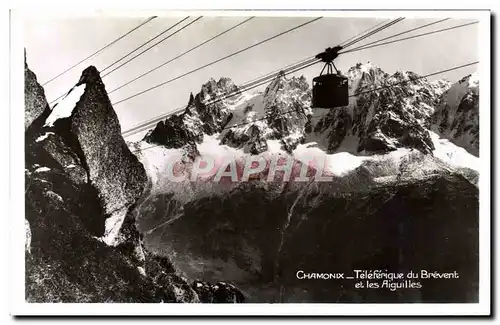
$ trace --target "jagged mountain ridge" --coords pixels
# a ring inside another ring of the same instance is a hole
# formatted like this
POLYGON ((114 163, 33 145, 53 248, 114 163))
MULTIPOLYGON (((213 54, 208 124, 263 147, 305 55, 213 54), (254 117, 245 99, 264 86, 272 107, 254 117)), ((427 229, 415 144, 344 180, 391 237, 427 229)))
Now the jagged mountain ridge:
POLYGON ((397 72, 392 75, 385 74, 381 69, 369 64, 363 65, 359 64, 349 70, 347 75, 350 81, 350 94, 354 95, 347 107, 328 111, 312 128, 311 136, 326 136, 326 149, 330 152, 345 150, 355 154, 361 153, 370 154, 383 153, 403 147, 416 149, 426 154, 431 153, 434 148, 430 137, 427 131, 430 117, 433 113, 433 107, 437 102, 442 89, 440 84, 430 83, 421 79, 415 80, 419 76, 411 72, 397 72), (382 88, 388 85, 395 85, 391 87, 382 88), (373 89, 378 91, 369 92, 373 89))
POLYGON ((443 95, 432 119, 433 129, 444 137, 449 139, 454 143, 476 156, 479 156, 479 77, 476 72, 463 78, 459 81, 451 86, 443 95))
POLYGON ((201 142, 204 134, 210 135, 221 131, 223 127, 232 116, 230 112, 224 108, 224 104, 220 101, 206 106, 204 102, 212 100, 230 92, 237 92, 238 89, 230 79, 226 78, 221 78, 217 83, 213 78, 202 86, 201 90, 196 96, 190 95, 188 106, 182 114, 176 115, 159 122, 154 129, 150 130, 144 138, 145 142, 156 143, 161 143, 170 148, 179 148, 184 147, 193 154, 197 153, 196 144, 201 142))
POLYGON ((305 78, 287 78, 282 74, 270 83, 263 93, 241 94, 214 104, 203 105, 199 99, 215 99, 226 91, 213 80, 202 86, 202 91, 190 100, 185 112, 177 116, 171 116, 148 133, 144 140, 151 143, 163 144, 169 148, 177 148, 188 143, 196 153, 194 142, 200 144, 203 140, 203 134, 212 136, 216 133, 221 144, 241 149, 252 154, 259 154, 269 149, 268 140, 279 140, 284 151, 291 152, 301 143, 313 143, 327 153, 348 152, 357 155, 369 155, 385 153, 400 148, 412 148, 431 155, 435 147, 429 129, 478 156, 474 146, 478 147, 478 84, 474 83, 476 90, 461 93, 460 98, 451 100, 450 92, 456 95, 454 90, 461 81, 451 87, 449 82, 441 80, 430 82, 412 72, 397 72, 391 76, 370 63, 353 66, 348 72, 350 95, 359 94, 351 97, 348 107, 333 109, 317 109, 313 111, 310 107, 311 91, 305 78), (222 118, 206 120, 201 113, 207 110, 222 118), (457 111, 459 121, 451 121, 457 111), (469 131, 466 144, 463 134, 469 131), (470 122, 471 114, 477 117, 470 122), (377 91, 369 92, 375 88, 381 88, 377 91), (442 118, 446 114, 446 125, 442 118))

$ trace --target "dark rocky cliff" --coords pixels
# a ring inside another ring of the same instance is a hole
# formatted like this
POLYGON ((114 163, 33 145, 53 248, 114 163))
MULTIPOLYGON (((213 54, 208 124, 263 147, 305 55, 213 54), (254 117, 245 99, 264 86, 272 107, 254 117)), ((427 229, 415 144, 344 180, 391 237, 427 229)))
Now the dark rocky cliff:
POLYGON ((25 101, 25 131, 31 126, 34 121, 38 119, 43 115, 46 117, 50 114, 50 108, 47 102, 45 97, 45 93, 43 88, 37 81, 36 75, 30 70, 27 64, 26 59, 26 53, 25 56, 25 66, 24 70, 25 84, 25 91, 24 95, 25 101))
MULTIPOLYGON (((190 281, 178 275, 166 257, 159 257, 146 249, 142 242, 142 235, 137 231, 135 221, 135 206, 144 194, 150 189, 144 167, 130 151, 123 140, 118 119, 111 105, 98 71, 93 66, 85 69, 79 81, 53 110, 49 109, 42 89, 31 70, 26 76, 26 110, 31 117, 36 116, 26 131, 25 179, 26 183, 26 233, 28 238, 26 248, 26 301, 34 302, 202 302, 190 281), (61 105, 72 106, 70 113, 62 114, 55 109, 61 105), (81 94, 73 103, 69 103, 70 95, 81 94)), ((223 298, 231 302, 238 291, 234 289, 223 298)))

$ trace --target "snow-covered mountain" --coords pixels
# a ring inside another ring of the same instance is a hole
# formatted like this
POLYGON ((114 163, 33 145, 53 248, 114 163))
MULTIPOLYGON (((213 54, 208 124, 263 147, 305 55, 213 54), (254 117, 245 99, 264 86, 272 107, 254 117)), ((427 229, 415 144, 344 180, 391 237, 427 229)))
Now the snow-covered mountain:
POLYGON ((454 84, 441 96, 440 102, 437 106, 432 119, 432 128, 443 137, 448 139, 457 145, 465 149, 474 155, 479 157, 479 75, 475 73, 465 77, 454 84))
MULTIPOLYGON (((442 80, 430 82, 412 72, 396 72, 391 76, 369 62, 354 66, 348 70, 350 102, 348 106, 334 109, 310 109, 311 90, 305 77, 287 78, 283 73, 271 82, 263 92, 241 93, 228 78, 222 78, 217 82, 212 79, 202 86, 200 93, 191 96, 184 112, 170 117, 148 132, 143 141, 133 145, 135 149, 151 147, 144 142, 158 144, 167 149, 183 148, 182 154, 193 158, 208 147, 216 151, 232 152, 240 157, 248 155, 272 155, 276 153, 293 156, 299 160, 305 154, 319 155, 331 161, 343 157, 350 157, 341 163, 344 171, 358 167, 361 161, 368 161, 393 151, 404 152, 417 151, 425 155, 429 155, 454 167, 477 168, 477 149, 472 146, 460 146, 466 139, 478 147, 478 84, 474 81, 469 88, 467 78, 451 86, 449 82, 442 80), (236 95, 213 103, 215 99, 221 98, 229 89, 236 95), (444 129, 444 115, 450 121, 444 129)), ((138 156, 150 155, 139 150, 138 156)))
POLYGON ((240 93, 216 103, 209 103, 220 97, 229 89, 235 91, 236 87, 228 78, 221 78, 218 83, 213 79, 203 85, 200 93, 190 99, 185 112, 167 119, 149 132, 144 141, 177 148, 188 143, 202 143, 203 134, 211 136, 216 134, 221 143, 255 155, 269 149, 268 140, 278 140, 285 151, 291 152, 301 143, 313 143, 327 153, 346 152, 356 155, 367 155, 383 153, 402 148, 411 148, 429 154, 435 149, 429 129, 461 146, 467 142, 465 149, 476 155, 478 144, 478 86, 477 77, 470 82, 468 77, 451 86, 447 81, 439 80, 432 82, 419 78, 414 72, 400 72, 390 75, 370 63, 353 66, 348 72, 350 101, 348 106, 335 109, 310 109, 311 91, 305 78, 287 78, 282 74, 272 81, 263 93, 240 93))
POLYGON ((369 64, 359 64, 349 70, 347 75, 350 82, 350 90, 348 94, 352 95, 349 106, 340 109, 330 110, 323 116, 318 118, 312 126, 311 138, 320 138, 319 144, 329 152, 346 151, 355 154, 365 154, 382 153, 395 150, 402 147, 415 149, 425 153, 430 153, 433 149, 433 143, 427 131, 429 120, 443 90, 447 85, 442 83, 433 83, 420 79, 411 81, 419 76, 411 72, 397 72, 392 75, 386 74, 379 68, 369 64), (379 90, 371 92, 374 88, 379 90))

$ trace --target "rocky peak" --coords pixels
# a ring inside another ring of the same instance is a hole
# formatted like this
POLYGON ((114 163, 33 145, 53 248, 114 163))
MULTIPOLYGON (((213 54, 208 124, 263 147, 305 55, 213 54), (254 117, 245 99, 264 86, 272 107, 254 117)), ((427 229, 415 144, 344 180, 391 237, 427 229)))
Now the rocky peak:
POLYGON ((438 83, 429 83, 425 78, 421 78, 415 73, 407 71, 398 71, 391 75, 384 72, 370 63, 364 64, 358 64, 348 70, 349 86, 349 92, 352 96, 348 107, 332 109, 319 119, 312 129, 311 136, 315 137, 322 136, 327 139, 323 145, 326 150, 332 153, 341 150, 357 154, 362 152, 366 154, 375 153, 382 153, 395 150, 401 147, 413 148, 425 153, 431 153, 434 148, 432 141, 428 133, 430 118, 439 99, 445 85, 438 83), (371 93, 372 88, 378 90, 371 93))
POLYGON ((191 91, 190 96, 187 107, 186 106, 186 111, 188 111, 188 109, 194 106, 195 100, 193 93, 191 91))
POLYGON ((276 77, 272 80, 266 88, 264 92, 264 98, 267 106, 273 105, 270 103, 276 100, 279 96, 284 95, 286 96, 289 91, 305 92, 309 91, 309 85, 306 80, 304 76, 287 78, 284 71, 280 71, 276 77))
MULTIPOLYGON (((26 201, 26 219, 25 223, 26 241, 26 301, 32 302, 200 302, 198 294, 184 277, 177 275, 168 258, 149 251, 143 244, 142 235, 137 228, 138 207, 147 195, 151 184, 148 180, 143 166, 128 148, 122 136, 119 122, 107 95, 105 87, 96 68, 90 67, 84 70, 78 82, 54 108, 36 118, 38 128, 33 128, 33 122, 26 131, 26 201)), ((26 79, 27 96, 31 99, 36 98, 41 103, 46 103, 42 87, 36 83, 36 76, 30 72, 26 79)), ((238 291, 229 284, 224 290, 211 289, 215 296, 225 296, 224 302, 232 302, 238 291)), ((178 125, 189 119, 179 116, 168 121, 178 125)), ((26 101, 26 112, 31 111, 34 101, 26 101)), ((198 111, 194 111, 183 116, 196 117, 198 111)), ((189 103, 195 103, 192 95, 189 103)), ((161 122, 159 126, 165 128, 165 123, 161 122)))
MULTIPOLYGON (((75 86, 56 108, 70 108, 63 113, 58 109, 48 110, 48 114, 40 116, 39 128, 27 130, 25 158, 26 168, 26 217, 30 227, 31 240, 29 252, 26 256, 26 300, 34 302, 94 302, 113 301, 130 302, 139 300, 154 301, 154 293, 148 287, 150 282, 141 276, 134 266, 132 256, 123 253, 117 248, 108 246, 124 242, 113 241, 120 233, 123 220, 128 211, 144 188, 145 174, 144 170, 127 148, 121 137, 119 125, 96 69, 87 69, 80 81, 81 86, 75 86), (28 137, 30 131, 36 138, 28 137), (110 225, 109 219, 116 221, 110 225)), ((40 85, 27 89, 40 97, 40 102, 46 102, 40 85)), ((26 77, 25 84, 29 84, 34 80, 26 77)), ((30 109, 31 103, 26 101, 26 110, 30 109)), ((135 228, 127 224, 126 231, 135 228)))
POLYGON ((271 137, 282 140, 284 147, 287 151, 293 150, 297 144, 304 140, 304 132, 306 124, 309 120, 309 117, 312 113, 310 106, 311 94, 309 86, 304 77, 293 77, 288 79, 284 75, 280 75, 274 80, 266 90, 264 97, 265 109, 267 124, 273 131, 271 137))
POLYGON ((193 96, 192 92, 185 110, 182 114, 169 116, 165 121, 159 122, 155 128, 145 136, 144 141, 163 145, 168 148, 178 148, 185 147, 189 152, 190 157, 197 153, 196 144, 202 141, 204 133, 209 135, 220 132, 232 115, 223 100, 215 101, 222 98, 226 93, 237 92, 238 88, 230 78, 223 77, 216 81, 212 77, 206 83, 202 85, 199 93, 193 96))
POLYGON ((464 148, 475 156, 479 156, 479 81, 478 74, 474 73, 463 78, 451 86, 443 93, 432 118, 432 129, 443 137, 464 148))
POLYGON ((441 79, 438 79, 431 82, 430 81, 430 86, 433 88, 435 93, 439 96, 440 96, 450 88, 451 84, 449 81, 441 79))
POLYGON ((276 94, 279 90, 284 88, 285 80, 285 75, 284 71, 280 71, 276 77, 269 84, 266 88, 264 92, 264 97, 270 97, 272 98, 276 96, 276 94))
POLYGON ((217 83, 218 88, 222 90, 223 92, 236 91, 238 90, 238 88, 230 78, 225 77, 221 77, 217 83))
POLYGON ((205 99, 207 95, 211 95, 217 92, 218 86, 217 88, 217 83, 214 78, 210 78, 206 83, 202 85, 200 93, 202 95, 202 99, 205 99))
POLYGON ((106 229, 105 238, 110 243, 116 244, 118 232, 129 209, 142 194, 147 180, 144 167, 130 151, 121 135, 121 128, 116 114, 112 107, 103 83, 96 68, 90 67, 85 69, 77 85, 86 84, 85 91, 76 105, 71 115, 71 131, 76 137, 85 157, 89 170, 90 179, 97 189, 104 203, 106 212, 109 216, 106 229))
POLYGON ((232 128, 223 135, 220 143, 239 148, 251 154, 259 154, 269 149, 268 148, 267 140, 275 139, 280 140, 281 146, 284 150, 291 152, 300 143, 304 140, 304 130, 311 114, 310 104, 311 94, 308 83, 304 77, 298 77, 286 78, 285 73, 281 71, 270 83, 260 97, 262 101, 245 106, 242 113, 246 120, 250 121, 255 120, 254 124, 247 121, 236 127, 232 128), (252 108, 256 105, 261 107, 257 109, 258 113, 252 108), (263 116, 258 116, 255 114, 263 114, 263 116))
POLYGON ((377 83, 389 76, 377 66, 376 66, 369 61, 366 64, 358 63, 354 66, 350 68, 347 73, 347 76, 349 80, 350 87, 353 91, 362 90, 357 88, 362 88, 369 85, 373 83, 377 83))
POLYGON ((299 77, 295 77, 287 78, 282 70, 276 78, 272 80, 266 88, 264 92, 264 98, 266 109, 273 109, 279 103, 286 103, 289 99, 290 101, 301 99, 305 100, 310 97, 306 95, 309 90, 309 86, 304 76, 299 77))
POLYGON ((96 68, 91 66, 84 70, 79 80, 63 98, 57 102, 45 121, 45 125, 39 132, 53 135, 40 142, 53 158, 60 163, 71 167, 71 171, 81 171, 73 177, 80 182, 88 182, 97 192, 103 208, 105 221, 104 233, 101 238, 108 244, 117 246, 120 242, 120 230, 126 215, 131 207, 142 194, 146 184, 147 178, 143 166, 130 151, 121 135, 121 128, 116 114, 107 95, 105 87, 96 68), (86 176, 83 180, 82 169, 86 176), (70 157, 66 152, 71 152, 70 157))
MULTIPOLYGON (((50 108, 45 97, 45 93, 43 87, 38 83, 36 75, 30 70, 27 64, 26 57, 26 50, 25 53, 24 71, 25 77, 25 89, 24 93, 25 103, 25 131, 37 120, 44 120, 49 113, 50 115, 50 108)), ((34 127, 36 128, 40 127, 39 123, 35 123, 34 127)))
POLYGON ((216 79, 210 78, 208 82, 202 85, 200 93, 201 100, 206 101, 210 99, 215 99, 219 96, 225 94, 229 92, 233 92, 238 90, 238 88, 230 78, 225 77, 221 77, 218 82, 214 80, 216 79))

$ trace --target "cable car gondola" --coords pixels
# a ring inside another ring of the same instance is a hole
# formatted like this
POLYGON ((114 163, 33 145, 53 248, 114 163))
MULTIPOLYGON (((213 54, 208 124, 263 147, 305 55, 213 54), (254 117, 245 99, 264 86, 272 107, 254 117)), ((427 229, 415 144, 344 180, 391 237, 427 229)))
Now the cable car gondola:
POLYGON ((347 106, 349 102, 348 89, 348 81, 347 77, 341 75, 337 70, 333 62, 333 61, 338 55, 338 51, 342 49, 341 45, 333 48, 328 48, 323 52, 315 56, 317 59, 321 59, 325 64, 319 76, 313 78, 313 91, 312 108, 331 108, 347 106), (326 67, 326 74, 323 73, 326 67))

